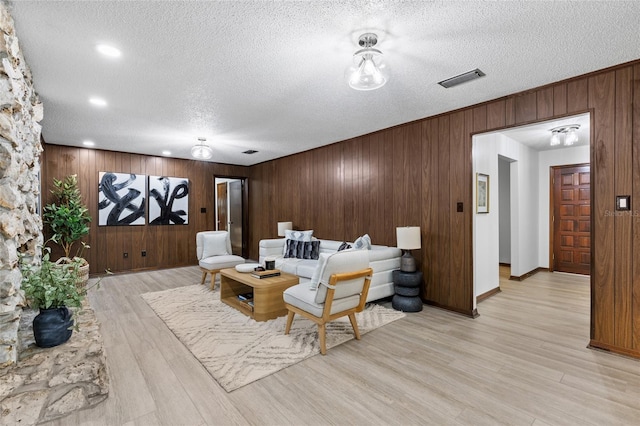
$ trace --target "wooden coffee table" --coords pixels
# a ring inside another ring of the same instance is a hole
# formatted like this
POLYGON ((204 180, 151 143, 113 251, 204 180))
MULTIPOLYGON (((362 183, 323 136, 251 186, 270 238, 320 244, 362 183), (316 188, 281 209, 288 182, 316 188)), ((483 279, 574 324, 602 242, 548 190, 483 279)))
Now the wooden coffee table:
POLYGON ((280 276, 260 279, 252 277, 250 273, 241 273, 232 268, 221 270, 220 301, 236 309, 257 321, 264 321, 288 314, 283 299, 283 292, 288 288, 299 283, 299 277, 282 272, 280 276), (246 301, 241 301, 237 295, 253 292, 253 307, 246 301))

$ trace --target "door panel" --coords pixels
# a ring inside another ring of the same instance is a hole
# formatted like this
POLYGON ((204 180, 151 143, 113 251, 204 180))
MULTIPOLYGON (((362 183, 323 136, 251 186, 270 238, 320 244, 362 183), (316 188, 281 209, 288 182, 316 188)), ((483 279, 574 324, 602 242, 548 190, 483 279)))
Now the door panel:
POLYGON ((218 215, 217 230, 227 230, 227 186, 226 182, 216 184, 217 192, 217 209, 218 215))
POLYGON ((229 230, 233 254, 236 255, 242 256, 242 245, 243 237, 242 220, 243 216, 242 189, 242 182, 238 179, 237 181, 228 182, 229 200, 229 211, 228 230, 229 230))
POLYGON ((591 222, 590 189, 590 165, 585 165, 553 167, 553 242, 553 270, 557 271, 584 274, 589 275, 590 269, 591 255, 590 251, 591 243, 590 227, 591 222))

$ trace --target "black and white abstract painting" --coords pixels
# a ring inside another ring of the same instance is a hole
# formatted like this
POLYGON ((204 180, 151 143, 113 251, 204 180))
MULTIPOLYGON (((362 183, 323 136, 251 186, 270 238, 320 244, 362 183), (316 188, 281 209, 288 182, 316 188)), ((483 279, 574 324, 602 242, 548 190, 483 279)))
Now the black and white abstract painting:
POLYGON ((149 176, 149 224, 156 225, 188 224, 188 204, 189 180, 185 178, 181 178, 160 176, 149 176))
POLYGON ((98 207, 99 219, 98 224, 101 226, 132 225, 145 225, 145 217, 146 176, 142 175, 107 172, 99 172, 99 190, 98 207))

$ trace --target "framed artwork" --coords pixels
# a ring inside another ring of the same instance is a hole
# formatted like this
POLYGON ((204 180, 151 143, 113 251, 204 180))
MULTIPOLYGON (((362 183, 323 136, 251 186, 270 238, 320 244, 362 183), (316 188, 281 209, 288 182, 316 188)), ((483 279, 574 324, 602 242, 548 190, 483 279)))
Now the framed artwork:
POLYGON ((477 173, 476 180, 476 194, 477 198, 476 203, 476 213, 489 213, 489 175, 477 173))
POLYGON ((145 225, 145 217, 146 176, 142 175, 107 172, 99 172, 98 205, 98 226, 133 225, 145 225))
POLYGON ((189 181, 187 178, 183 178, 160 176, 149 176, 149 224, 154 225, 188 224, 188 207, 189 181))

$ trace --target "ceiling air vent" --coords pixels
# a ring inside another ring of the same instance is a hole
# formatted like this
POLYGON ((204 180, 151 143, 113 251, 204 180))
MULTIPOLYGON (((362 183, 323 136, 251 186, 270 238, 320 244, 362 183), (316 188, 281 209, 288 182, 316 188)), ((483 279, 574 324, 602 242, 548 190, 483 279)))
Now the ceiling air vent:
POLYGON ((474 70, 470 71, 450 78, 439 82, 440 85, 446 88, 448 88, 485 76, 485 74, 479 68, 474 70))
POLYGON ((248 150, 241 153, 246 154, 254 154, 258 152, 259 151, 253 150, 248 150))

